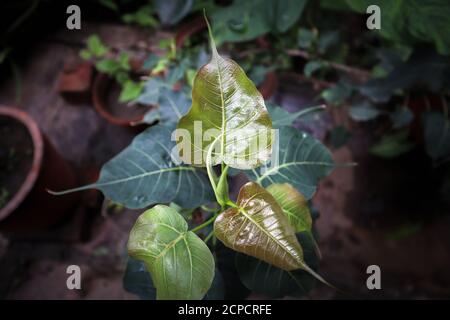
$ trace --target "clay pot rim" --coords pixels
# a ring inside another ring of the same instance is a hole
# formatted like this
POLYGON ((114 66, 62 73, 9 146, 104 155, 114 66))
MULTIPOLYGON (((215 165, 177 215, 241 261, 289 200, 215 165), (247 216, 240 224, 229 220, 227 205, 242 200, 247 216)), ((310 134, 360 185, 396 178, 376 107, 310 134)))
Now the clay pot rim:
POLYGON ((135 123, 139 122, 144 118, 144 114, 128 119, 115 116, 107 110, 106 106, 105 99, 107 92, 106 93, 107 86, 110 81, 114 81, 116 80, 104 73, 99 72, 95 77, 93 86, 92 93, 93 104, 95 109, 100 115, 102 117, 112 124, 123 126, 131 126, 135 123))
POLYGON ((26 177, 18 191, 15 194, 12 199, 9 200, 5 207, 0 210, 0 221, 8 217, 23 201, 32 189, 40 173, 43 159, 44 149, 44 144, 41 132, 37 124, 29 114, 17 108, 0 105, 0 116, 10 117, 24 125, 30 134, 33 144, 33 159, 31 167, 26 177))

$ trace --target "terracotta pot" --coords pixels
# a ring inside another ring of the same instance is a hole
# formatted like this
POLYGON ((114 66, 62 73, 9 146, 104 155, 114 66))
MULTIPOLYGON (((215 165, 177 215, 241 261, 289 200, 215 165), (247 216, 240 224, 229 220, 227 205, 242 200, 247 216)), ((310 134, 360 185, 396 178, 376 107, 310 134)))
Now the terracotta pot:
MULTIPOLYGON (((112 124, 123 126, 128 126, 132 127, 137 123, 141 122, 145 114, 145 112, 136 116, 137 115, 123 116, 119 116, 112 113, 111 108, 107 102, 107 98, 110 91, 109 87, 115 83, 115 79, 114 79, 103 73, 98 73, 96 76, 94 81, 92 95, 94 107, 101 117, 102 117, 112 124)), ((125 105, 122 107, 127 108, 125 105)))
POLYGON ((45 230, 62 222, 63 220, 68 219, 79 199, 80 194, 71 194, 57 197, 49 194, 46 189, 61 190, 71 188, 77 185, 76 176, 70 165, 63 159, 50 142, 40 131, 35 121, 25 112, 15 108, 0 106, 0 117, 9 118, 18 122, 26 128, 32 143, 33 153, 30 167, 24 174, 24 179, 20 186, 0 211, 0 230, 7 234, 17 235, 23 233, 45 230))

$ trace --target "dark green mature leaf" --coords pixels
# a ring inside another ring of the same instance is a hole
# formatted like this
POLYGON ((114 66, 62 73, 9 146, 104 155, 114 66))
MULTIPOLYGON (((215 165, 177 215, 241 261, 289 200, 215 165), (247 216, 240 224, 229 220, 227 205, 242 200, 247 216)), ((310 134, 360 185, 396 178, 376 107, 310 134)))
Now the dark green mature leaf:
POLYGON ((302 193, 308 200, 312 197, 316 190, 319 180, 327 176, 335 166, 330 153, 322 143, 309 135, 298 131, 291 127, 282 127, 279 131, 279 150, 273 150, 278 153, 279 162, 274 164, 267 168, 260 168, 255 170, 245 171, 249 178, 255 180, 263 186, 266 187, 274 183, 289 183, 302 193))
POLYGON ((368 81, 364 84, 358 87, 359 92, 368 97, 373 101, 379 103, 387 102, 394 94, 400 90, 408 89, 418 85, 425 87, 434 92, 450 87, 450 63, 448 58, 437 54, 429 50, 416 50, 406 62, 397 62, 387 77, 381 78, 375 78, 368 81))
POLYGON ((330 132, 329 135, 329 142, 333 148, 339 148, 346 144, 351 137, 351 133, 343 126, 342 125, 334 127, 330 132))
POLYGON ((123 286, 125 290, 136 295, 143 300, 152 300, 156 299, 156 289, 152 282, 151 277, 146 268, 144 262, 134 259, 130 257, 127 262, 127 266, 125 272, 123 280, 123 286))
POLYGON ((145 83, 142 94, 141 94, 137 100, 138 102, 142 104, 156 105, 160 102, 161 93, 163 89, 170 89, 170 86, 160 78, 158 77, 152 77, 145 83))
POLYGON ((237 201, 237 207, 233 207, 221 213, 215 221, 214 226, 215 235, 228 247, 236 251, 250 255, 280 268, 284 270, 309 269, 304 262, 302 249, 295 236, 294 230, 283 211, 271 194, 254 182, 249 182, 242 187, 239 193, 237 201))
MULTIPOLYGON (((236 255, 236 265, 240 279, 245 285, 248 288, 254 292, 267 295, 272 298, 281 298, 287 295, 299 296, 308 293, 313 287, 315 283, 315 278, 304 270, 286 271, 264 262, 248 255, 240 253, 236 255)), ((303 249, 305 261, 314 271, 318 265, 318 260, 315 253, 313 240, 308 233, 303 232, 296 235, 303 249)))
POLYGON ((128 251, 131 257, 145 262, 146 267, 150 273, 153 282, 157 290, 157 299, 202 299, 210 287, 214 277, 214 259, 208 247, 196 234, 188 230, 188 225, 182 216, 175 209, 162 205, 158 205, 143 213, 137 220, 130 233, 128 244, 128 251))
POLYGON ((217 268, 215 269, 214 278, 210 288, 206 294, 204 298, 204 300, 224 300, 225 296, 225 287, 224 280, 220 272, 217 268))
POLYGON ((137 136, 129 146, 103 166, 101 171, 99 179, 96 183, 55 194, 61 194, 93 188, 99 189, 110 199, 129 208, 143 208, 156 203, 167 203, 174 202, 186 208, 196 207, 213 200, 213 194, 207 177, 204 171, 198 168, 190 167, 175 163, 171 156, 172 151, 175 147, 175 142, 171 140, 171 135, 175 128, 174 124, 168 125, 155 125, 137 136))
MULTIPOLYGON (((136 295, 143 300, 156 300, 156 289, 153 283, 149 272, 148 272, 144 262, 130 257, 128 260, 126 269, 123 280, 123 286, 125 290, 136 295)), ((214 274, 214 278, 210 288, 204 297, 204 300, 224 300, 224 285, 222 275, 216 267, 214 274)))
POLYGON ((248 0, 246 1, 235 1, 230 5, 223 7, 216 7, 211 14, 214 25, 214 34, 217 34, 219 43, 226 41, 229 42, 236 42, 252 40, 266 33, 271 32, 275 33, 284 32, 291 28, 297 21, 301 15, 307 0, 248 0))
POLYGON ((450 53, 450 35, 448 31, 450 28, 450 3, 446 0, 431 0, 429 1, 415 0, 347 0, 347 3, 352 9, 365 14, 366 10, 369 5, 379 5, 381 12, 381 28, 379 31, 381 35, 393 41, 412 45, 421 42, 433 42, 438 52, 446 55, 450 53))
POLYGON ((351 88, 347 85, 339 82, 339 83, 332 87, 326 89, 321 92, 321 97, 326 101, 329 103, 336 105, 340 105, 345 102, 346 99, 349 98, 352 92, 351 88))
POLYGON ((373 106, 373 105, 366 101, 362 101, 364 102, 358 104, 352 105, 349 109, 349 114, 352 119, 356 121, 367 121, 372 120, 376 118, 380 115, 380 111, 373 106))
MULTIPOLYGON (((269 21, 273 22, 272 30, 282 33, 288 30, 297 22, 300 17, 307 2, 307 0, 277 0, 273 2, 272 7, 268 8, 268 14, 269 21)), ((267 3, 266 6, 267 9, 267 3)))
POLYGON ((330 48, 332 48, 338 44, 340 39, 340 34, 338 30, 334 30, 332 31, 325 31, 321 33, 317 44, 319 53, 321 54, 325 54, 330 48))
POLYGON ((393 124, 393 128, 397 128, 396 129, 404 127, 408 125, 413 121, 414 115, 412 111, 407 107, 397 107, 395 111, 390 114, 390 118, 393 124))
POLYGON ((269 102, 267 105, 267 109, 272 120, 272 124, 273 128, 279 128, 283 126, 292 126, 295 121, 303 116, 308 114, 312 112, 321 111, 326 107, 323 105, 309 107, 293 113, 287 111, 281 107, 269 102))
MULTIPOLYGON (((165 87, 161 87, 158 93, 157 92, 158 97, 155 97, 156 103, 155 107, 146 113, 144 117, 143 122, 150 124, 154 123, 156 121, 160 121, 160 123, 178 122, 181 117, 186 114, 192 101, 191 100, 186 93, 182 90, 175 91, 165 87)), ((146 93, 147 97, 147 101, 150 101, 150 93, 146 93)))
POLYGON ((325 66, 326 66, 326 64, 319 60, 311 60, 313 61, 308 61, 304 68, 304 73, 306 77, 310 77, 315 71, 319 70, 325 66))
POLYGON ((194 2, 193 0, 154 0, 153 2, 157 14, 162 23, 162 24, 171 26, 176 24, 183 19, 186 15, 190 13, 194 2))
POLYGON ((441 160, 447 158, 450 154, 450 121, 442 113, 438 112, 428 112, 423 115, 424 135, 426 153, 434 160, 441 160))
POLYGON ((249 77, 253 83, 257 86, 261 85, 264 81, 268 72, 272 69, 262 65, 256 65, 251 68, 249 72, 249 77))
POLYGON ((185 163, 197 166, 205 166, 208 150, 212 147, 211 158, 211 165, 224 163, 232 167, 242 169, 254 168, 267 161, 271 153, 271 134, 272 124, 264 103, 263 98, 254 85, 237 63, 229 59, 224 59, 218 53, 211 35, 212 60, 200 69, 195 78, 192 93, 192 105, 188 114, 182 117, 178 123, 177 134, 180 150, 180 156, 185 163))
POLYGON ((300 28, 298 29, 297 38, 297 46, 303 49, 309 49, 312 45, 316 39, 316 35, 311 30, 304 28, 300 28))
POLYGON ((312 219, 306 198, 291 185, 287 183, 282 184, 273 184, 266 188, 266 189, 275 199, 280 206, 287 217, 290 223, 294 228, 296 233, 305 231, 307 232, 311 232, 312 224, 312 219))

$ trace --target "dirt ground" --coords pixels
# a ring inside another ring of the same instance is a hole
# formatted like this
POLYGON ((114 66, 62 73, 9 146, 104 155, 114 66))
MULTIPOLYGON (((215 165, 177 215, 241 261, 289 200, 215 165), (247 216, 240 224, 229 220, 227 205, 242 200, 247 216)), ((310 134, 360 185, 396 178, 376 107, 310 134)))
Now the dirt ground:
MULTIPOLYGON (((322 182, 313 202, 320 213, 317 226, 322 257, 320 274, 343 291, 340 292, 319 284, 306 298, 322 299, 343 298, 416 298, 450 298, 450 277, 448 273, 450 265, 450 215, 437 216, 423 224, 420 231, 399 239, 387 237, 386 230, 358 223, 354 218, 364 205, 358 198, 367 183, 364 172, 381 168, 373 168, 363 162, 359 167, 339 168, 322 182), (380 266, 382 274, 382 290, 368 290, 366 286, 366 267, 373 264, 380 266)), ((126 257, 126 243, 129 231, 140 211, 122 210, 115 213, 97 208, 95 212, 89 210, 81 228, 85 241, 80 242, 51 240, 43 238, 39 240, 12 240, 0 236, 0 297, 11 299, 133 299, 137 298, 123 290, 122 281, 126 257), (82 290, 66 290, 66 267, 73 264, 80 265, 82 273, 82 290)), ((129 129, 109 124, 96 113, 89 100, 76 103, 70 102, 59 94, 56 89, 57 78, 66 61, 76 57, 86 33, 81 33, 75 37, 68 37, 64 31, 56 33, 32 49, 33 53, 25 64, 21 65, 22 85, 22 101, 18 107, 28 111, 36 120, 57 149, 76 169, 80 174, 91 168, 98 168, 129 143, 135 133, 129 129)), ((146 37, 132 28, 109 25, 93 25, 86 29, 91 33, 98 32, 101 38, 117 47, 125 47, 146 37)), ((337 163, 360 161, 360 154, 354 153, 358 138, 355 134, 350 144, 332 152, 337 163)), ((0 105, 14 105, 14 82, 4 79, 0 86, 0 105)))

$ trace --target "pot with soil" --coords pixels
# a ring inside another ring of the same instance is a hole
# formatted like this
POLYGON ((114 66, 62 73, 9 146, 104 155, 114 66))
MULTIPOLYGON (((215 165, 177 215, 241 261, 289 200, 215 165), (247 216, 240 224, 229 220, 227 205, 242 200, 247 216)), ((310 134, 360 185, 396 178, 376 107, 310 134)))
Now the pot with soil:
POLYGON ((79 199, 79 195, 74 194, 61 197, 56 197, 49 194, 46 189, 54 189, 59 190, 74 187, 77 183, 75 174, 70 166, 57 152, 49 141, 42 134, 34 120, 24 111, 14 108, 0 106, 0 231, 13 236, 19 236, 26 233, 43 231, 64 221, 69 216, 79 199))
POLYGON ((98 73, 94 81, 93 88, 93 103, 96 110, 104 119, 113 124, 123 126, 131 126, 135 123, 140 123, 143 119, 144 116, 150 107, 145 105, 139 104, 128 105, 128 104, 119 102, 119 98, 121 87, 119 83, 113 78, 103 73, 98 73))

